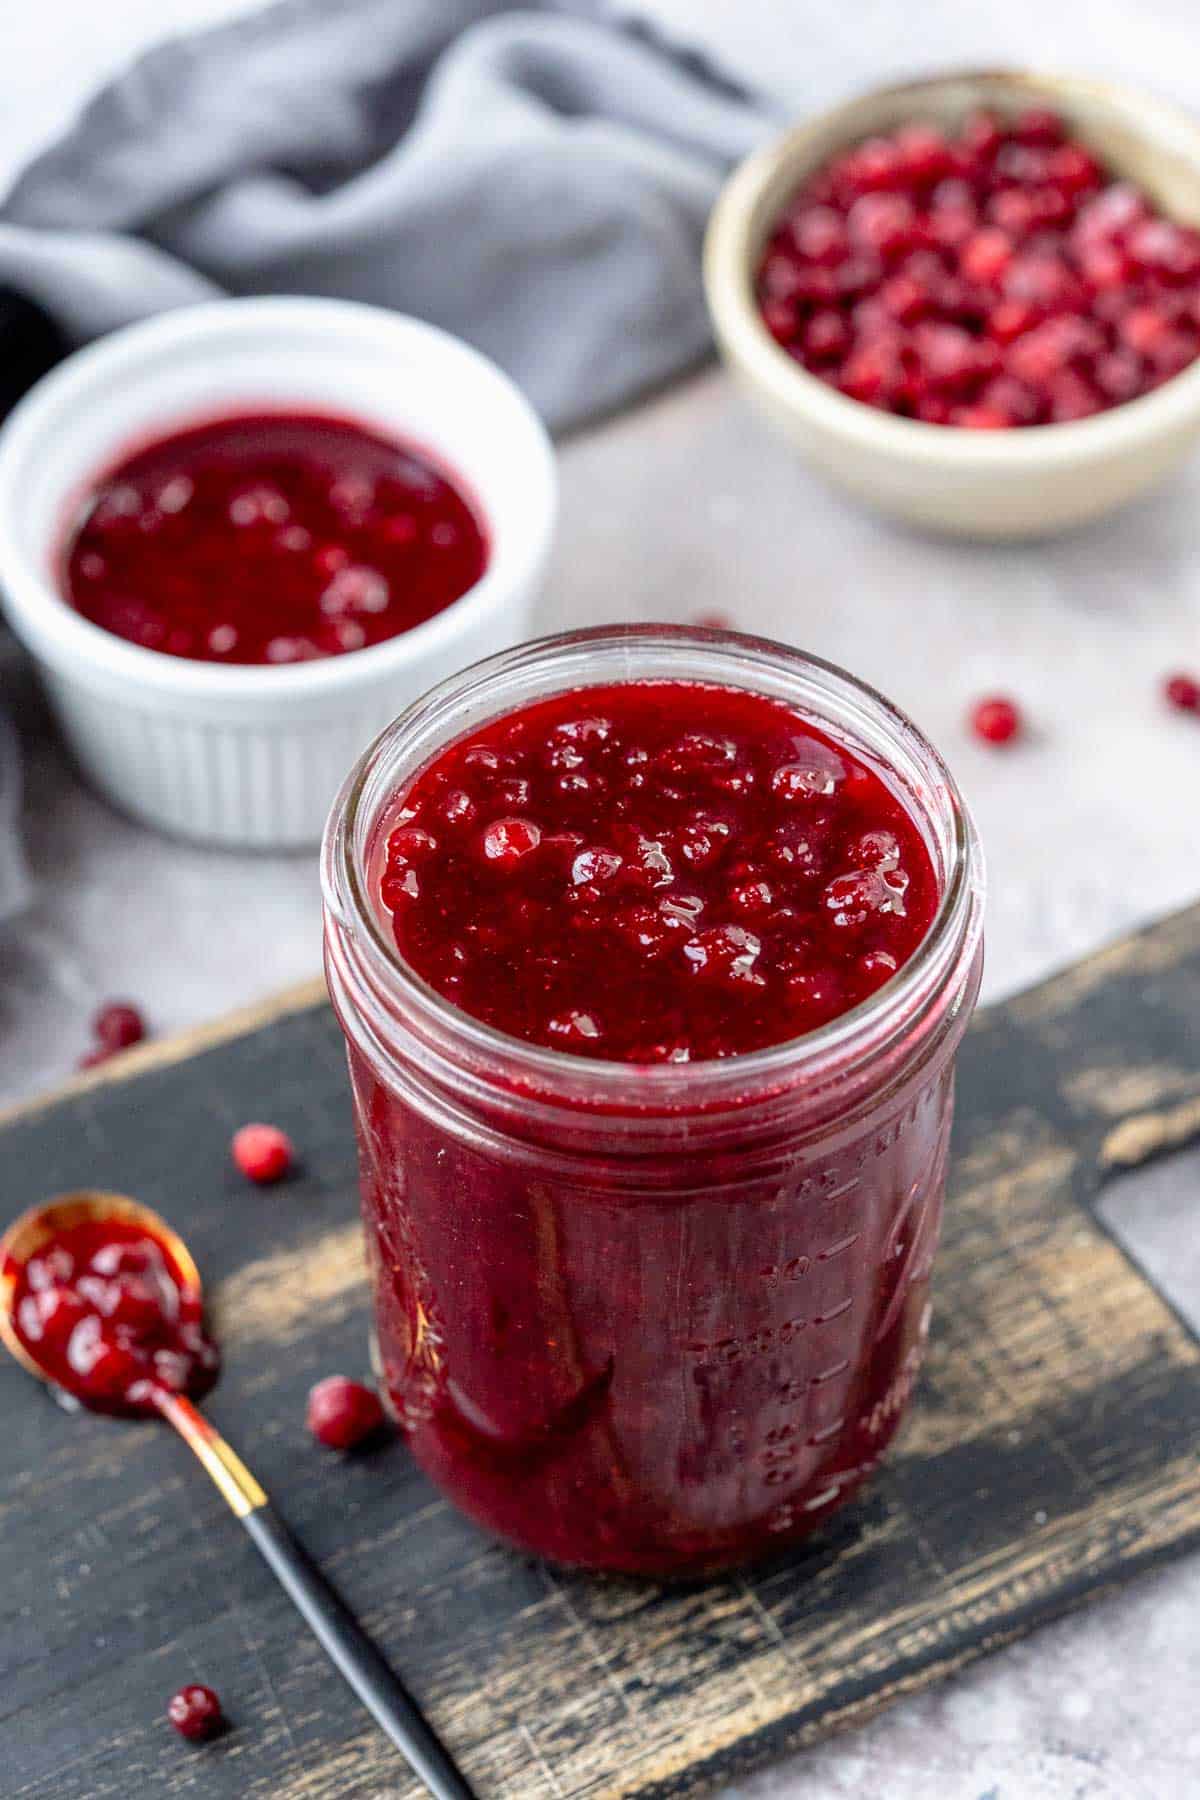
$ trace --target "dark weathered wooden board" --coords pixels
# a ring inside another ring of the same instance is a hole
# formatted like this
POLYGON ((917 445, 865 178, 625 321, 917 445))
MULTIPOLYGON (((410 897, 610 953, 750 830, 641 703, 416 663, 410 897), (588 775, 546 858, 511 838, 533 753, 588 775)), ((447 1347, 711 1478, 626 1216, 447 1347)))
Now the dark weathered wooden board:
MULTIPOLYGON (((868 1713, 1200 1538, 1200 1346, 1097 1223, 1088 1206, 1110 1169, 1171 1147, 1200 1127, 1200 910, 1178 916, 978 1019, 962 1055, 957 1139, 930 1357, 910 1430, 868 1496, 799 1555, 753 1574, 674 1591, 553 1572, 492 1545, 439 1501, 396 1442, 359 1462, 319 1454, 302 1427, 304 1393, 318 1375, 365 1367, 365 1316, 347 1091, 337 1029, 312 990, 223 1032, 136 1054, 119 1078, 99 1078, 11 1118, 0 1136, 4 1214, 77 1183, 123 1187, 161 1208, 188 1233, 212 1288, 228 1365, 210 1410, 383 1642, 487 1799, 686 1794, 868 1713), (304 1175, 283 1189, 247 1192, 226 1163, 230 1129, 254 1115, 279 1120, 304 1148, 304 1175)), ((13 1365, 0 1370, 0 1792, 10 1800, 119 1800, 194 1793, 221 1800, 404 1800, 416 1790, 393 1753, 329 1671, 187 1452, 162 1429, 63 1416, 13 1365), (236 1729, 202 1753, 180 1745, 162 1719, 163 1700, 185 1677, 207 1679, 223 1693, 236 1729)))

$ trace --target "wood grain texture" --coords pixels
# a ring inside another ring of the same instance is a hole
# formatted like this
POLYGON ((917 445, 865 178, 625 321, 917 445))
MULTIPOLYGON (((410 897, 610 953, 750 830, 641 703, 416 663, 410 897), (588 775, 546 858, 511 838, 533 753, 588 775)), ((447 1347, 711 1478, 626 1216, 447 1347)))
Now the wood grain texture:
MULTIPOLYGON (((684 1796, 868 1714, 1200 1539, 1200 1345, 1096 1220, 1090 1205, 1111 1167, 1163 1152, 1200 1128, 1200 909, 1177 916, 976 1020, 961 1055, 956 1153, 937 1277, 934 1337, 910 1427, 867 1495, 799 1553, 746 1575, 674 1590, 558 1572, 494 1546, 438 1499, 396 1442, 361 1460, 332 1459, 313 1448, 302 1425, 305 1391, 323 1373, 364 1371, 366 1317, 347 1086, 337 1027, 312 988, 180 1045, 153 1046, 108 1073, 10 1117, 0 1139, 5 1214, 74 1184, 122 1187, 163 1210, 189 1237, 210 1285, 228 1364, 209 1409, 401 1670, 485 1800, 684 1796), (228 1163, 229 1132, 254 1115, 276 1119, 304 1149, 303 1171, 278 1190, 247 1190, 228 1163)), ((13 1366, 0 1370, 5 1433, 0 1448, 0 1792, 9 1800, 108 1800, 201 1794, 213 1800, 411 1800, 416 1786, 327 1665, 184 1450, 160 1429, 64 1415, 13 1366), (162 1716, 166 1697, 182 1679, 205 1679, 221 1691, 235 1729, 200 1754, 178 1743, 162 1716)))

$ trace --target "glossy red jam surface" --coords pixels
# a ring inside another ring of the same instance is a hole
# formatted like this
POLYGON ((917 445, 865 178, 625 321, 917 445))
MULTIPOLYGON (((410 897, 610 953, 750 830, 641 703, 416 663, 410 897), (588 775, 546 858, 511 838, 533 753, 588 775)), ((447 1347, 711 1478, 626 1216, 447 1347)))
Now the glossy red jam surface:
POLYGON ((431 985, 466 1012, 511 1035, 582 1056, 637 1062, 694 1061, 758 1049, 820 1026, 876 991, 908 958, 930 925, 939 896, 930 857, 915 823, 880 777, 785 705, 743 690, 667 681, 572 691, 493 721, 441 753, 394 806, 382 837, 377 888, 402 955, 431 985))
POLYGON ((442 611, 480 580, 489 556, 481 519, 449 477, 416 449, 389 441, 350 421, 315 415, 268 414, 223 418, 195 426, 139 449, 94 485, 65 551, 64 578, 67 596, 85 618, 138 645, 186 658, 238 664, 287 664, 350 652, 393 638, 442 611))
POLYGON ((978 113, 954 136, 920 122, 860 144, 829 163, 798 190, 771 234, 757 272, 757 297, 764 322, 776 341, 806 369, 850 397, 890 412, 936 424, 992 429, 1078 420, 1144 394, 1189 365, 1200 350, 1200 232, 1158 216, 1143 192, 1113 177, 1057 115, 1038 108, 1007 124, 978 113))
POLYGON ((156 1392, 188 1393, 195 1398, 213 1386, 219 1367, 219 1352, 204 1330, 200 1300, 183 1281, 166 1245, 134 1223, 113 1220, 81 1223, 64 1229, 27 1261, 19 1273, 14 1296, 14 1322, 20 1342, 55 1384, 93 1410, 123 1414, 153 1413, 156 1392))

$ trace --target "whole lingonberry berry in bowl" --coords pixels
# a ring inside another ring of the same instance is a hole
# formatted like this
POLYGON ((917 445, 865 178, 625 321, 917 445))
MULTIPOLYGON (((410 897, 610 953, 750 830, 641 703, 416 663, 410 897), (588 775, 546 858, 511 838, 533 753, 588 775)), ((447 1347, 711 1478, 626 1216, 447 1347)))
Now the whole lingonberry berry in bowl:
POLYGON ((1036 535, 1077 525, 1127 501, 1169 471, 1200 433, 1200 128, 1182 112, 1131 89, 1076 79, 1000 74, 948 76, 876 91, 801 125, 751 157, 730 178, 715 208, 705 248, 705 282, 719 347, 748 396, 826 477, 890 515, 946 533, 998 538, 1036 535))

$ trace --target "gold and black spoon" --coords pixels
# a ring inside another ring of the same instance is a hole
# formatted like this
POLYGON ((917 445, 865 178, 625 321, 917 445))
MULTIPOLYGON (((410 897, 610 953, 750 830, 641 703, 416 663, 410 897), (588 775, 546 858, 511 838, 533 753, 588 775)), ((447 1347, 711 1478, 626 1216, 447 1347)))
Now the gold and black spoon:
MULTIPOLYGON (((195 1454, 340 1673, 436 1800, 474 1800, 471 1788, 385 1658, 283 1523, 254 1475, 188 1397, 157 1386, 149 1396, 157 1413, 173 1426, 195 1454)), ((152 1210, 125 1196, 86 1190, 62 1196, 27 1211, 0 1237, 0 1339, 21 1365, 38 1379, 58 1386, 17 1332, 14 1308, 24 1266, 62 1232, 85 1223, 135 1225, 160 1244, 171 1263, 181 1297, 200 1303, 202 1291, 198 1269, 183 1239, 152 1210)))

